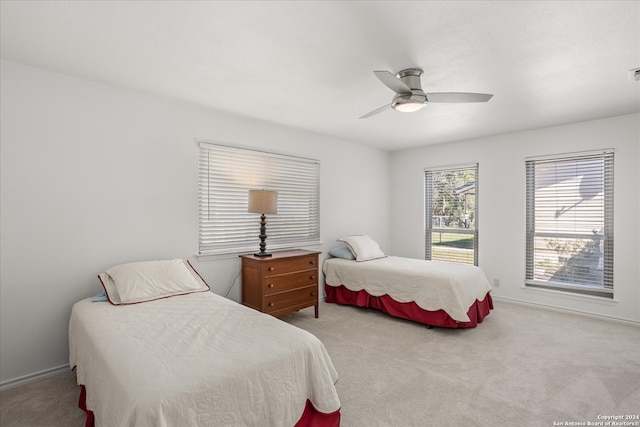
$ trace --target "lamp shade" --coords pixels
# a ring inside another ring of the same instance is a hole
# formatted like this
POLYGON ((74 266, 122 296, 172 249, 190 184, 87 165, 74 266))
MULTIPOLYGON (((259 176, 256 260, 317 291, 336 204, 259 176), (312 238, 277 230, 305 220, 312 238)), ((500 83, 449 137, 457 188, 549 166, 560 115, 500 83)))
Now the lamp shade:
POLYGON ((248 213, 273 214, 277 214, 277 191, 261 190, 249 190, 248 203, 248 213))

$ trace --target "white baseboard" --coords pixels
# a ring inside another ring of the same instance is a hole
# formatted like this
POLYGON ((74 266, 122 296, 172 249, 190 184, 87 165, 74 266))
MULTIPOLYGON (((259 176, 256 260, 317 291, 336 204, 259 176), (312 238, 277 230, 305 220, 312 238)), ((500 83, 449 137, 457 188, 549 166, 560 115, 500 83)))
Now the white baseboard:
POLYGON ((538 303, 529 302, 507 297, 496 296, 492 295, 493 300, 522 305, 555 311, 574 314, 608 321, 640 327, 640 322, 638 321, 627 319, 610 316, 596 314, 589 312, 578 310, 562 308, 551 305, 538 303))
POLYGON ((13 379, 4 381, 0 383, 0 392, 19 386, 38 381, 45 379, 52 376, 58 375, 64 373, 69 372, 70 369, 68 364, 48 369, 13 379))

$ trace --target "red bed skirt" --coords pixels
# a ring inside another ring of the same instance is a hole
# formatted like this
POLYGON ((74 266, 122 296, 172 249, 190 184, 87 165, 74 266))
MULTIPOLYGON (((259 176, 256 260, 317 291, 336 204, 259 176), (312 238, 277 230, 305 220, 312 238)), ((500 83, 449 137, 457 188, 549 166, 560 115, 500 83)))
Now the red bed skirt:
POLYGON ((432 311, 427 311, 418 306, 415 302, 408 302, 404 303, 395 301, 388 294, 378 297, 370 295, 365 291, 351 291, 342 285, 336 286, 325 284, 326 302, 357 306, 376 309, 395 317, 411 320, 431 326, 449 328, 474 328, 488 315, 493 307, 492 298, 488 292, 483 301, 477 301, 467 311, 470 322, 459 322, 451 318, 444 310, 432 311))
MULTIPOLYGON (((334 412, 329 414, 322 413, 317 410, 309 400, 307 400, 304 412, 294 427, 340 427, 340 409, 334 412)), ((87 414, 85 423, 85 427, 95 427, 95 422, 93 411, 87 409, 86 404, 86 389, 82 384, 78 406, 87 414)))

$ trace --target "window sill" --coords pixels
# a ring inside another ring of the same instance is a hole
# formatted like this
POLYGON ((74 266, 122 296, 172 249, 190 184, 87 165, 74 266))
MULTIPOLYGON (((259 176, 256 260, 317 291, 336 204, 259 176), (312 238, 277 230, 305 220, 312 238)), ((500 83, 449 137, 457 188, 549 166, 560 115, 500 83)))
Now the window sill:
POLYGON ((594 295, 590 295, 582 293, 566 291, 558 289, 544 288, 545 287, 527 286, 526 284, 520 287, 526 292, 531 293, 551 294, 562 297, 566 299, 582 299, 587 300, 591 302, 604 303, 607 305, 611 305, 605 303, 617 303, 620 301, 612 297, 600 296, 594 295))
MULTIPOLYGON (((229 259, 235 259, 242 255, 253 253, 259 251, 259 247, 257 246, 252 249, 221 253, 203 254, 196 254, 195 257, 200 262, 205 262, 229 259)), ((277 245, 267 247, 267 252, 273 252, 285 250, 313 248, 314 250, 319 249, 323 242, 318 241, 316 242, 303 242, 299 244, 277 245)))

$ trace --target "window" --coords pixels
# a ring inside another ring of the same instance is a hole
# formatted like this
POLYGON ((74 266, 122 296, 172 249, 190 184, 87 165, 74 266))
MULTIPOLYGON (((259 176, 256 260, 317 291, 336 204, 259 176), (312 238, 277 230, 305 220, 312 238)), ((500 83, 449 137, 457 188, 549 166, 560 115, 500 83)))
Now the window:
POLYGON ((198 182, 199 193, 199 254, 206 255, 255 252, 259 245, 260 214, 248 213, 248 190, 254 189, 278 190, 278 214, 267 216, 267 250, 320 244, 319 207, 319 181, 320 161, 200 142, 198 182))
POLYGON ((477 265, 478 229, 478 213, 477 209, 478 197, 477 177, 478 173, 478 164, 453 167, 425 169, 425 260, 445 261, 477 265))
POLYGON ((526 159, 526 285, 549 288, 613 298, 613 172, 614 156, 611 150, 603 152, 574 154, 549 158, 526 159))

